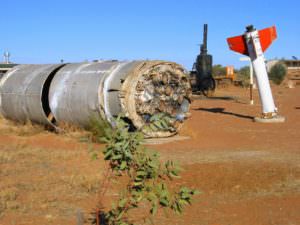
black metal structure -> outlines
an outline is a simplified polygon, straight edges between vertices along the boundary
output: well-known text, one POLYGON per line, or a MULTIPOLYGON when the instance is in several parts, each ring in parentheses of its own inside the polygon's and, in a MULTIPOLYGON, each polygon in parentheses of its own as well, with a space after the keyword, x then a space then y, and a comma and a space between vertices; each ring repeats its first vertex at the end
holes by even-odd
POLYGON ((199 93, 199 92, 205 95, 206 97, 210 93, 215 90, 215 81, 213 77, 212 76, 212 67, 213 59, 212 55, 209 55, 207 49, 207 24, 204 24, 203 40, 203 44, 201 44, 200 49, 200 55, 197 56, 196 61, 193 66, 193 68, 190 74, 191 78, 191 85, 194 93, 199 93))

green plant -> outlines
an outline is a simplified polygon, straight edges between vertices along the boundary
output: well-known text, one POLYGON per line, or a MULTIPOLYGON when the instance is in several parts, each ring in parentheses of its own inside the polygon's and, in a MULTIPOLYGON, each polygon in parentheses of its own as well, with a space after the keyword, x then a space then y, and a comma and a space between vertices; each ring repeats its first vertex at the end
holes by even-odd
POLYGON ((272 66, 269 74, 269 79, 273 81, 275 84, 280 85, 284 79, 286 75, 287 71, 286 66, 281 62, 276 63, 273 67, 272 66))
MULTIPOLYGON (((108 168, 110 172, 106 174, 105 180, 103 182, 102 188, 107 190, 109 180, 113 178, 126 177, 127 179, 126 187, 122 190, 117 201, 108 212, 102 212, 98 211, 97 216, 102 215, 102 224, 113 225, 129 225, 140 224, 140 221, 133 221, 130 216, 131 211, 147 204, 149 210, 142 219, 144 221, 149 221, 156 213, 158 209, 168 209, 178 214, 182 213, 184 206, 191 204, 192 197, 199 192, 184 186, 176 189, 172 184, 172 180, 179 177, 180 169, 178 165, 172 161, 168 161, 164 163, 160 162, 158 153, 146 148, 142 145, 143 137, 142 133, 138 132, 129 132, 127 124, 119 117, 116 119, 114 129, 104 129, 105 136, 101 139, 107 144, 103 152, 104 158, 109 164, 108 168)), ((105 195, 105 190, 101 190, 101 194, 105 195)))
POLYGON ((214 65, 212 69, 213 76, 215 77, 219 76, 226 75, 226 67, 221 66, 223 65, 218 64, 216 65, 214 65))
POLYGON ((238 72, 238 81, 239 79, 242 83, 243 88, 244 87, 248 87, 250 83, 250 67, 248 66, 243 66, 245 67, 241 67, 238 72))
POLYGON ((152 115, 149 120, 148 123, 145 124, 143 128, 143 131, 149 132, 150 131, 168 131, 173 132, 176 130, 174 126, 176 122, 176 119, 172 118, 169 114, 165 113, 157 113, 153 115, 152 115))
POLYGON ((102 119, 101 115, 96 116, 96 115, 90 118, 88 130, 91 132, 92 137, 91 137, 94 142, 98 142, 99 143, 103 142, 103 140, 102 138, 110 134, 107 133, 110 132, 111 128, 111 126, 107 120, 102 119))

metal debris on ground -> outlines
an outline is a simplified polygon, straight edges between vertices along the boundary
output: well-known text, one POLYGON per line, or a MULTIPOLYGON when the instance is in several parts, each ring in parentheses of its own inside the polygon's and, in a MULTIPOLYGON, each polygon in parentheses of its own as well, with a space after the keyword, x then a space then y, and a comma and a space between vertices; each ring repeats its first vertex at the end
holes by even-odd
POLYGON ((141 130, 147 137, 168 137, 177 133, 183 122, 187 118, 192 94, 186 71, 179 65, 175 63, 162 61, 130 61, 122 62, 115 60, 111 61, 100 61, 89 63, 78 63, 50 65, 20 65, 7 72, 0 83, 0 112, 6 118, 22 122, 29 120, 33 122, 49 125, 59 130, 59 124, 65 122, 85 127, 89 126, 90 118, 95 116, 104 118, 113 124, 113 118, 121 113, 125 115, 127 122, 135 129, 141 130))

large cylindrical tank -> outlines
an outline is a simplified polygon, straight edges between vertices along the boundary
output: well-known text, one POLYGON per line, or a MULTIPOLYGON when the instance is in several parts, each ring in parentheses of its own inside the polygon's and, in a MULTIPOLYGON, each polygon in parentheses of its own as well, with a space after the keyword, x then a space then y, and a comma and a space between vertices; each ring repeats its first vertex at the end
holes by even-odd
POLYGON ((50 113, 50 109, 48 101, 48 93, 50 84, 53 77, 57 70, 64 65, 20 65, 15 67, 4 75, 0 81, 0 112, 5 117, 16 121, 25 122, 28 120, 33 122, 52 125, 55 125, 48 117, 50 113))
POLYGON ((70 64, 65 66, 57 72, 51 83, 49 94, 49 101, 51 110, 57 122, 65 122, 85 126, 89 126, 91 116, 97 117, 99 114, 109 120, 114 116, 118 115, 122 110, 120 105, 119 92, 122 80, 125 79, 129 72, 136 64, 136 62, 103 61, 102 61, 99 62, 70 64))
POLYGON ((30 120, 35 122, 57 126, 64 122, 79 125, 83 127, 89 126, 92 117, 103 117, 113 124, 113 118, 122 113, 127 121, 135 128, 142 131, 148 137, 164 137, 176 134, 183 121, 187 116, 189 108, 191 92, 190 86, 184 69, 176 63, 161 61, 99 61, 88 63, 75 63, 63 65, 25 65, 19 66, 5 75, 0 84, 0 94, 1 98, 0 109, 4 116, 11 119, 21 121, 30 120))

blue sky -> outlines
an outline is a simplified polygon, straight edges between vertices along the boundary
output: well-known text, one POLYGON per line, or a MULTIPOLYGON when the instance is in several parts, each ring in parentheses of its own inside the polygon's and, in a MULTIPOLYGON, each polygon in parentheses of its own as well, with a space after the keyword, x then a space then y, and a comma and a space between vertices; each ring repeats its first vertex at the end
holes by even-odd
POLYGON ((1 0, 0 29, 0 54, 6 50, 11 52, 11 60, 18 63, 57 63, 62 59, 68 62, 79 62, 84 60, 103 59, 117 59, 121 60, 144 59, 160 59, 174 61, 181 64, 190 70, 199 50, 198 44, 202 42, 203 23, 208 23, 208 52, 213 55, 215 64, 243 66, 246 62, 239 62, 240 55, 235 54, 229 50, 226 41, 227 37, 243 34, 246 25, 251 24, 260 29, 273 25, 277 26, 278 38, 265 54, 266 58, 282 57, 289 58, 296 56, 300 59, 300 1, 295 0, 277 1, 262 0, 242 1, 218 1, 208 0, 204 1, 188 0, 184 1, 154 0, 143 1, 127 0, 103 1, 99 0, 69 1, 59 0, 43 1, 1 0))

